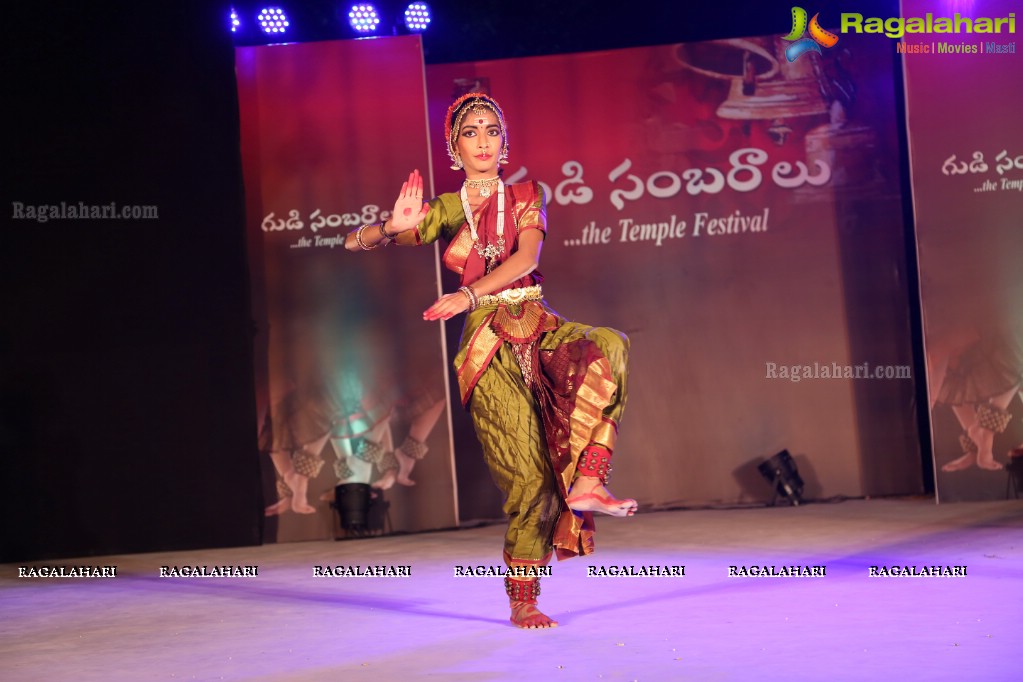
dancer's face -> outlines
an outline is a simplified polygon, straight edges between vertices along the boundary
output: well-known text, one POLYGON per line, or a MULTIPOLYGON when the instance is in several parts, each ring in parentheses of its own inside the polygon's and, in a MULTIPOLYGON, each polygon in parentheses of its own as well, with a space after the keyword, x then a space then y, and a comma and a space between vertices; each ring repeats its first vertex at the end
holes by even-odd
POLYGON ((456 148, 462 160, 466 175, 469 179, 486 178, 495 176, 503 141, 500 127, 496 114, 488 108, 479 110, 471 110, 465 115, 460 128, 456 148))

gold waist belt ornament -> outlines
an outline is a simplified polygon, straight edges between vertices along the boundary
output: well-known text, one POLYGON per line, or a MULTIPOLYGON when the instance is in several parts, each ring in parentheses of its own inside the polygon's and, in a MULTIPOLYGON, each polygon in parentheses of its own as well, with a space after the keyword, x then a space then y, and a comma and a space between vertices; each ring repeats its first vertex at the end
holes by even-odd
POLYGON ((495 294, 482 295, 478 297, 478 307, 495 306, 503 304, 515 305, 528 301, 537 301, 543 298, 541 285, 538 284, 528 287, 505 290, 495 294))

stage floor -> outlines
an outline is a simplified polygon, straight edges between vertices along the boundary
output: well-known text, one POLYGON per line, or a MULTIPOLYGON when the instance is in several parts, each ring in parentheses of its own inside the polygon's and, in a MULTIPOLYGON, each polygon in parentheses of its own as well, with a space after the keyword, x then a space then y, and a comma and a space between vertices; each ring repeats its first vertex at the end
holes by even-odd
POLYGON ((4 680, 392 680, 431 679, 450 681, 533 680, 1015 680, 1023 678, 1019 640, 1023 630, 1023 501, 937 505, 927 498, 812 504, 796 508, 657 512, 626 519, 598 519, 597 554, 552 565, 552 576, 543 580, 542 609, 561 623, 550 631, 525 631, 512 627, 500 577, 455 577, 455 571, 501 565, 502 525, 407 536, 41 562, 0 566, 0 677, 4 680), (116 566, 115 578, 17 578, 19 567, 116 566), (220 566, 259 566, 253 577, 160 577, 161 567, 220 566), (328 572, 351 566, 376 567, 395 573, 410 565, 409 577, 314 577, 316 566, 328 572), (684 565, 684 576, 586 577, 589 568, 605 573, 684 565), (965 576, 870 577, 871 566, 948 572, 966 572, 965 576), (753 577, 754 571, 811 572, 824 566, 823 577, 753 577))

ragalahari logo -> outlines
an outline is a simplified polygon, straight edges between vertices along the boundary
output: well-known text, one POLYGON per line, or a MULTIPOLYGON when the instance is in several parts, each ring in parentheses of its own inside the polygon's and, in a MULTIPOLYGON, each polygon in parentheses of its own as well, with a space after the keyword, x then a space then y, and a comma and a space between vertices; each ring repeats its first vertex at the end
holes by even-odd
POLYGON ((792 29, 789 35, 783 37, 784 40, 797 41, 786 49, 786 56, 789 62, 793 62, 809 50, 822 54, 821 46, 830 48, 838 43, 838 36, 823 29, 818 22, 819 13, 815 14, 808 24, 807 13, 802 7, 792 7, 792 29), (803 37, 808 29, 810 37, 803 37))

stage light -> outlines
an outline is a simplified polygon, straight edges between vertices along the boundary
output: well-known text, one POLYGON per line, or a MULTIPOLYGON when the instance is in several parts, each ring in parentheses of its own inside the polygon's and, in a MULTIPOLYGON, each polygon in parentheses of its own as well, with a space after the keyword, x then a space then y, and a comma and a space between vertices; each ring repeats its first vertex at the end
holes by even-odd
POLYGON ((380 16, 376 8, 371 4, 359 4, 352 6, 349 12, 349 25, 356 31, 360 33, 371 33, 375 31, 380 23, 380 16))
POLYGON ((388 526, 388 512, 390 503, 383 499, 383 492, 372 489, 370 485, 362 483, 345 483, 335 486, 335 499, 332 505, 339 515, 341 527, 347 537, 363 537, 385 533, 388 526))
POLYGON ((797 467, 788 450, 783 450, 759 465, 758 469, 763 477, 771 483, 774 493, 771 504, 775 505, 780 495, 787 498, 793 506, 797 506, 803 502, 801 495, 805 484, 799 475, 797 467))
POLYGON ((426 30, 429 26, 431 20, 429 7, 426 3, 420 2, 412 2, 406 9, 404 15, 405 25, 408 30, 414 32, 421 32, 426 30))
POLYGON ((282 34, 287 30, 289 23, 286 15, 282 9, 278 7, 262 8, 257 17, 257 21, 264 32, 270 35, 275 35, 282 34))
POLYGON ((236 33, 240 26, 240 21, 239 16, 233 6, 230 11, 230 30, 232 33, 236 33))
POLYGON ((361 533, 367 531, 369 507, 371 502, 371 488, 368 484, 356 483, 349 483, 335 486, 335 505, 340 517, 342 528, 357 533, 361 533))
POLYGON ((1014 499, 1018 499, 1023 491, 1023 444, 1009 452, 1009 461, 1006 467, 1008 474, 1008 479, 1006 499, 1009 499, 1010 493, 1014 499))

